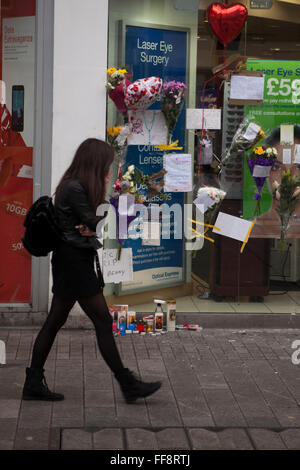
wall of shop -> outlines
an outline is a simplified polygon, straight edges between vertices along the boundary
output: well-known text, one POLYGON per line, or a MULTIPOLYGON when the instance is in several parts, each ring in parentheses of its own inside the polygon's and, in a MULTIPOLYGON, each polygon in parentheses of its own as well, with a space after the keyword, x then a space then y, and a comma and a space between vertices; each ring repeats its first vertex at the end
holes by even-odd
MULTIPOLYGON (((106 118, 106 91, 105 86, 106 80, 107 58, 108 10, 108 0, 90 0, 86 3, 79 0, 55 0, 54 17, 53 110, 52 161, 51 191, 54 192, 59 180, 69 165, 79 144, 88 137, 105 138, 106 118)), ((49 298, 51 299, 52 276, 50 271, 50 293, 49 298)))

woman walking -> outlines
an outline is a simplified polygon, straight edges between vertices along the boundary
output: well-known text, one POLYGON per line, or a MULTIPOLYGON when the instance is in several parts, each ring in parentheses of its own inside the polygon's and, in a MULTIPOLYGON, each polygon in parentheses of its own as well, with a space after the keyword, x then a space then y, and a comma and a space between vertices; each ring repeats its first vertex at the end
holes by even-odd
POLYGON ((64 174, 56 189, 54 207, 59 224, 63 232, 64 238, 55 249, 52 254, 53 296, 49 314, 35 341, 30 368, 26 368, 26 378, 23 390, 23 400, 40 400, 55 401, 64 399, 63 395, 49 390, 44 375, 44 365, 59 329, 66 323, 69 312, 77 301, 94 325, 99 349, 106 363, 114 374, 128 404, 139 398, 148 396, 160 388, 162 382, 145 383, 136 378, 130 370, 124 367, 117 348, 112 331, 112 318, 103 295, 104 281, 98 264, 97 267, 98 277, 94 269, 94 261, 98 259, 96 250, 101 247, 95 233, 97 224, 104 217, 96 215, 96 208, 105 201, 105 196, 111 176, 110 169, 114 156, 112 147, 105 142, 97 139, 87 139, 79 147, 70 166, 64 174))

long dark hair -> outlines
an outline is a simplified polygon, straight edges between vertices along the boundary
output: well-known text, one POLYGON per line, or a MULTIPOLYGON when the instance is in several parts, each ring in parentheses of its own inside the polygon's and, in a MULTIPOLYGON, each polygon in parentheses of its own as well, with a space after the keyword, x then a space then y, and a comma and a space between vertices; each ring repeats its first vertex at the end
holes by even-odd
POLYGON ((105 194, 105 178, 108 174, 110 165, 112 164, 114 157, 114 150, 109 144, 101 140, 93 138, 90 138, 81 143, 81 144, 78 148, 71 164, 62 177, 56 189, 55 196, 55 208, 58 200, 58 196, 64 183, 68 180, 75 179, 79 180, 86 192, 91 206, 96 210, 99 205, 104 202, 105 194))

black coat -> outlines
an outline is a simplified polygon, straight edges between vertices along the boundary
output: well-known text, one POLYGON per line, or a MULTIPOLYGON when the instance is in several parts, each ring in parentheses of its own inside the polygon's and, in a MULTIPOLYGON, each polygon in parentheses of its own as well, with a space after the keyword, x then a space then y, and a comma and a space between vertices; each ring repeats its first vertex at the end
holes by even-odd
POLYGON ((69 180, 64 183, 59 194, 55 205, 56 207, 55 212, 57 217, 58 223, 62 230, 66 241, 73 246, 80 248, 92 248, 97 249, 101 248, 101 244, 96 236, 84 236, 74 227, 81 224, 85 225, 93 231, 96 231, 97 224, 106 216, 97 216, 90 204, 85 190, 81 183, 77 180, 69 180))

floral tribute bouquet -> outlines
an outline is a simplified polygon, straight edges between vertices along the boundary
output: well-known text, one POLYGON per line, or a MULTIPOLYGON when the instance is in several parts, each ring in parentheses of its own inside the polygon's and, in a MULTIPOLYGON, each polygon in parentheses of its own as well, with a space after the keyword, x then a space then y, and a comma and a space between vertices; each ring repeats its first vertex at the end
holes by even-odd
POLYGON ((247 156, 247 161, 250 172, 254 179, 258 191, 254 196, 254 198, 257 202, 254 214, 254 218, 257 215, 260 215, 261 210, 260 209, 261 192, 263 188, 264 184, 269 172, 274 165, 277 155, 277 150, 272 147, 262 146, 255 148, 251 154, 247 156))
POLYGON ((131 82, 126 78, 127 70, 125 69, 117 69, 114 67, 112 67, 107 70, 107 88, 109 96, 115 104, 118 110, 122 115, 126 116, 128 110, 124 100, 125 96, 125 92, 127 88, 131 82))
POLYGON ((217 167, 218 172, 232 159, 242 157, 244 153, 248 151, 256 145, 260 140, 265 138, 266 136, 260 126, 252 122, 246 120, 241 123, 234 136, 231 144, 225 155, 225 156, 217 167))
POLYGON ((162 88, 161 99, 161 109, 166 121, 168 128, 168 137, 167 144, 171 144, 171 137, 184 103, 185 96, 187 87, 183 82, 170 81, 163 84, 162 88))
POLYGON ((284 252, 284 242, 286 233, 288 229, 289 224, 289 220, 295 209, 300 200, 300 179, 295 175, 291 176, 290 170, 284 171, 283 169, 281 182, 280 184, 276 181, 274 181, 273 186, 273 197, 277 203, 276 213, 277 212, 280 218, 281 222, 281 244, 280 242, 281 251, 284 252))
POLYGON ((165 198, 165 195, 161 191, 164 185, 163 178, 166 172, 164 169, 157 173, 150 175, 144 174, 137 168, 133 165, 130 165, 125 173, 122 177, 117 179, 116 183, 114 184, 110 201, 115 210, 117 219, 117 227, 120 228, 119 221, 121 216, 126 216, 126 233, 119 233, 118 239, 119 245, 119 257, 130 223, 139 216, 134 209, 135 209, 136 204, 143 204, 145 197, 143 194, 139 193, 137 189, 138 185, 145 188, 149 191, 149 196, 160 194, 160 197, 165 198), (127 207, 123 214, 119 205, 121 195, 122 196, 127 196, 127 207))
MULTIPOLYGON (((199 204, 203 203, 202 204, 207 207, 204 213, 204 229, 199 232, 196 227, 192 228, 193 232, 197 234, 196 236, 203 236, 210 241, 214 242, 211 238, 207 237, 207 232, 213 228, 216 217, 222 201, 226 196, 226 192, 218 188, 205 186, 198 189, 197 198, 199 204)), ((193 257, 195 254, 195 250, 192 253, 193 257)))
POLYGON ((124 126, 109 127, 107 130, 107 138, 108 142, 114 149, 115 153, 117 157, 118 163, 121 167, 123 165, 128 145, 127 140, 130 133, 130 128, 127 124, 124 126))

